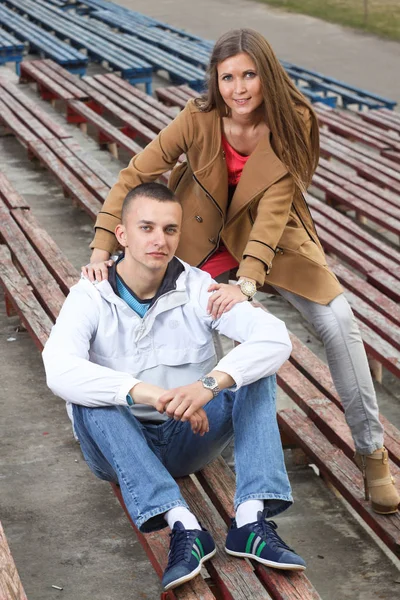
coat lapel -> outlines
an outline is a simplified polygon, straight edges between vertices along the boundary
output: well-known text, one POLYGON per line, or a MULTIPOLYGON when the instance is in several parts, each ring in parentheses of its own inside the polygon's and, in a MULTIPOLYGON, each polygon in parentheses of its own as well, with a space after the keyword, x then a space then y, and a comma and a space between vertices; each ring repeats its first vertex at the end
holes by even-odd
POLYGON ((254 198, 280 179, 287 173, 287 169, 276 155, 271 146, 269 133, 261 138, 256 148, 250 156, 244 168, 240 179, 234 194, 227 214, 226 225, 236 217, 238 213, 251 202, 254 198))

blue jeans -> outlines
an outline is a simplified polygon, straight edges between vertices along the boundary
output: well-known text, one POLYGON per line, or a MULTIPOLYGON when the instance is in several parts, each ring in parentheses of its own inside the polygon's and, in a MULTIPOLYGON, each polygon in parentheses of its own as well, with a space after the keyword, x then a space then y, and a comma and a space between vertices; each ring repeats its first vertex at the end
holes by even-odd
POLYGON ((133 415, 129 407, 90 408, 78 405, 73 406, 74 425, 85 460, 95 475, 102 479, 119 483, 126 507, 133 521, 142 532, 153 531, 167 526, 162 514, 174 507, 187 505, 174 478, 194 473, 216 458, 234 436, 236 476, 235 510, 240 503, 250 499, 264 499, 269 516, 273 516, 285 510, 292 502, 291 490, 285 466, 280 436, 276 418, 276 379, 272 376, 243 387, 236 392, 225 390, 205 406, 211 430, 202 437, 192 433, 189 423, 171 419, 159 425, 141 422, 133 415))

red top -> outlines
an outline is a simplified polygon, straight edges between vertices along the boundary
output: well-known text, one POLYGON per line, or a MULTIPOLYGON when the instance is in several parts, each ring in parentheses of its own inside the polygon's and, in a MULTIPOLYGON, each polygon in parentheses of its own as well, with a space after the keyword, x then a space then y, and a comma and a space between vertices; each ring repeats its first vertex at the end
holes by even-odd
MULTIPOLYGON (((222 136, 222 146, 224 151, 228 174, 229 196, 230 201, 234 191, 240 179, 244 167, 249 157, 250 156, 244 156, 237 152, 228 142, 224 136, 222 136)), ((231 255, 221 241, 219 247, 200 269, 208 272, 214 278, 230 270, 239 266, 237 261, 231 255)))

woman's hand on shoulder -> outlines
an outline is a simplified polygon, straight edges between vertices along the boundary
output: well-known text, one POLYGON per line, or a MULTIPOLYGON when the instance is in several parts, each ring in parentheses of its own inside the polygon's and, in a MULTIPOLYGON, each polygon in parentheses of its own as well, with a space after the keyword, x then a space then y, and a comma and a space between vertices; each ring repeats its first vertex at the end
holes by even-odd
POLYGON ((242 292, 239 285, 231 284, 222 284, 214 283, 208 288, 208 292, 213 292, 209 299, 207 307, 207 312, 215 319, 220 318, 222 314, 232 309, 235 304, 245 301, 248 301, 248 297, 244 294, 242 292))
POLYGON ((97 249, 94 249, 90 261, 87 265, 82 266, 81 270, 82 274, 86 277, 92 282, 96 281, 100 282, 104 280, 108 280, 108 267, 112 266, 113 260, 109 258, 110 254, 106 251, 97 249))

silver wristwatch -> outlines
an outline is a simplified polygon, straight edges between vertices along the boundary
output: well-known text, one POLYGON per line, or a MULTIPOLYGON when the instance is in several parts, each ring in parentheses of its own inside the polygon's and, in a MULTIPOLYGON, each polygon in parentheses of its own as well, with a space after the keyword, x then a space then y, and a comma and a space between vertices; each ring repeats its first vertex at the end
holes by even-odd
POLYGON ((214 398, 219 394, 220 390, 217 380, 214 377, 210 376, 204 376, 198 379, 200 380, 198 381, 202 382, 203 387, 212 391, 213 395, 213 399, 214 398))

